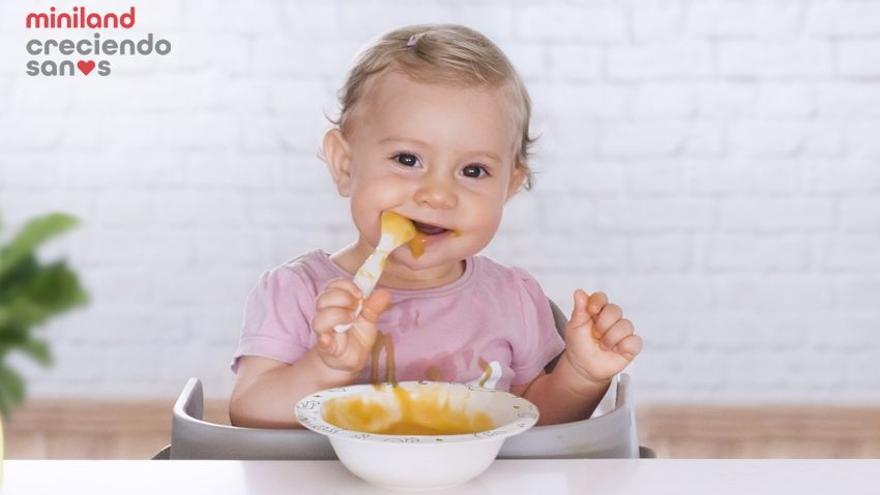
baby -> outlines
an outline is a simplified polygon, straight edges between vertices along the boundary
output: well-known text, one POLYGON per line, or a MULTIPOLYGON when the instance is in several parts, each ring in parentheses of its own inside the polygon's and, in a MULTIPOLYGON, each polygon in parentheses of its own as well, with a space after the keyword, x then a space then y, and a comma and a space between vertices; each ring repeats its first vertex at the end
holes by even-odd
POLYGON ((388 32, 360 54, 340 93, 341 115, 324 137, 322 154, 339 194, 349 199, 358 239, 333 254, 314 249, 264 274, 247 301, 243 332, 231 366, 237 376, 230 403, 230 417, 233 425, 274 428, 299 427, 293 413, 297 400, 322 389, 373 381, 437 380, 474 383, 522 395, 540 408, 540 424, 552 424, 588 418, 617 374, 640 352, 643 343, 619 308, 600 292, 574 291, 574 310, 560 339, 549 302, 536 280, 521 268, 506 266, 478 254, 491 240, 499 227, 505 202, 532 183, 528 165, 530 102, 526 89, 512 65, 496 45, 475 30, 455 25, 416 25, 388 32), (392 252, 375 290, 363 302, 363 311, 354 319, 354 311, 363 296, 351 278, 380 241, 380 216, 389 210, 412 220, 423 236, 423 253, 417 256, 407 245, 392 252), (352 322, 351 330, 339 334, 333 327, 352 322), (559 355, 550 373, 544 368, 559 355))

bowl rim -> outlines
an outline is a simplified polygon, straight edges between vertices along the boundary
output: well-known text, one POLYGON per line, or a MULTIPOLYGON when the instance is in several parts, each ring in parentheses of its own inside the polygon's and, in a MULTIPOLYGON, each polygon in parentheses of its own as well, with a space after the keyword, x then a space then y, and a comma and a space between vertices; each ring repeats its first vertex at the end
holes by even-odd
MULTIPOLYGON (((298 401, 295 407, 295 415, 302 426, 331 438, 341 438, 358 441, 378 443, 426 444, 435 445, 440 444, 470 442, 489 439, 502 439, 524 432, 536 424, 539 417, 538 408, 528 400, 506 391, 491 389, 468 383, 423 380, 398 382, 398 386, 417 387, 442 385, 466 388, 471 392, 504 394, 510 398, 511 406, 516 412, 513 420, 489 430, 475 433, 444 435, 391 435, 362 432, 339 427, 325 421, 322 414, 323 404, 330 400, 351 395, 362 389, 375 387, 371 384, 358 384, 327 389, 311 394, 298 401)), ((391 383, 383 383, 384 387, 391 383)))

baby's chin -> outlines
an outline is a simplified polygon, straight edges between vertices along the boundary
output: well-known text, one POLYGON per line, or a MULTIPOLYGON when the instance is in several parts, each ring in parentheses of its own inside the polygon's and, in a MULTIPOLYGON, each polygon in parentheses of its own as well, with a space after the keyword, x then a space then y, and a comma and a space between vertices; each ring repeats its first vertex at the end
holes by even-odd
POLYGON ((403 246, 391 253, 389 259, 395 263, 402 265, 412 270, 422 270, 434 268, 457 261, 464 259, 467 255, 462 256, 454 253, 433 252, 425 251, 419 257, 415 257, 408 246, 403 246))

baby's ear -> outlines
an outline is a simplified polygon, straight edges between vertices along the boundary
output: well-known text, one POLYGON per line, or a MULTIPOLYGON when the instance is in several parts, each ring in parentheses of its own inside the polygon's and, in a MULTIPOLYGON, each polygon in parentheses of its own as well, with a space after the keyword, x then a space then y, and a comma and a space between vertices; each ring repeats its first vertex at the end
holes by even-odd
POLYGON ((524 186, 524 182, 526 178, 526 174, 522 168, 518 166, 515 166, 512 174, 508 188, 507 194, 506 201, 514 197, 524 186))
POLYGON ((350 197, 351 179, 350 169, 351 159, 350 148, 342 133, 339 129, 335 128, 330 130, 325 134, 323 142, 323 154, 330 173, 340 195, 344 197, 350 197))

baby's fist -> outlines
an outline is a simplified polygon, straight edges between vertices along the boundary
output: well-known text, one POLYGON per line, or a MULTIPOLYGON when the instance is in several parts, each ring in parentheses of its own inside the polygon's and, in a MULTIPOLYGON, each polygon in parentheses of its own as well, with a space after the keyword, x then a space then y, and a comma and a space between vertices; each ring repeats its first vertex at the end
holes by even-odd
POLYGON ((623 317, 622 309, 617 304, 609 304, 607 296, 600 291, 589 295, 579 288, 574 294, 574 307, 571 318, 566 327, 567 358, 583 377, 595 381, 606 381, 624 369, 642 349, 642 338, 635 333, 633 324, 623 317))
POLYGON ((375 341, 377 332, 376 323, 381 313, 386 310, 390 301, 390 293, 382 289, 377 289, 365 300, 360 314, 353 320, 355 310, 362 296, 361 292, 352 281, 340 278, 332 280, 316 300, 316 313, 311 325, 317 336, 316 351, 324 363, 330 368, 357 374, 364 366, 375 341), (351 323, 350 329, 342 333, 336 332, 334 326, 351 323))

